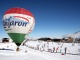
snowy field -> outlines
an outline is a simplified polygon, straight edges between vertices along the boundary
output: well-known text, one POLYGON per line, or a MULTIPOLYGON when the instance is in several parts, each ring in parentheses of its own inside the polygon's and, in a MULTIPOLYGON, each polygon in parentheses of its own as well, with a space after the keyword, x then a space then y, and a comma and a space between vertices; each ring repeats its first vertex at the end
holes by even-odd
POLYGON ((25 46, 21 46, 20 49, 22 49, 18 52, 15 51, 16 47, 17 46, 13 43, 8 43, 4 45, 5 44, 0 44, 1 49, 2 47, 11 49, 12 47, 14 51, 8 50, 0 50, 0 60, 19 60, 17 59, 22 60, 80 60, 80 57, 78 49, 80 48, 79 44, 75 43, 73 46, 71 43, 60 43, 48 42, 50 43, 44 42, 33 41, 30 41, 26 42, 25 46), (66 47, 67 47, 66 54, 63 55, 64 52, 65 54, 64 49, 66 47), (55 51, 53 53, 53 47, 55 47, 55 51))
POLYGON ((58 42, 58 43, 53 42, 49 42, 39 41, 28 41, 26 44, 27 47, 31 48, 36 50, 50 52, 61 53, 74 54, 78 54, 76 55, 80 54, 80 43, 73 43, 75 44, 71 43, 62 43, 58 42), (66 52, 65 50, 66 48, 66 52))

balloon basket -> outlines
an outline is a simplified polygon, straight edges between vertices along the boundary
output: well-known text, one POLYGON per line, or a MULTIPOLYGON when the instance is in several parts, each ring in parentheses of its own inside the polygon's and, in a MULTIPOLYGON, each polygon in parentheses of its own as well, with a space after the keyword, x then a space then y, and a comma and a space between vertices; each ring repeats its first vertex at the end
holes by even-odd
POLYGON ((16 50, 18 53, 20 50, 20 48, 18 46, 16 50))

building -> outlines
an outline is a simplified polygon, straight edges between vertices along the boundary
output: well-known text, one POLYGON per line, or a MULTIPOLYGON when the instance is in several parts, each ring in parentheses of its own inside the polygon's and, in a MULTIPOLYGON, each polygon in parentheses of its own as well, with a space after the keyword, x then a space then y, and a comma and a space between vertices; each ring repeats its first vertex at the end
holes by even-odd
POLYGON ((9 38, 3 38, 2 40, 2 44, 3 43, 9 42, 9 38))
POLYGON ((2 38, 1 40, 0 38, 0 43, 2 43, 13 42, 13 40, 9 38, 2 38))

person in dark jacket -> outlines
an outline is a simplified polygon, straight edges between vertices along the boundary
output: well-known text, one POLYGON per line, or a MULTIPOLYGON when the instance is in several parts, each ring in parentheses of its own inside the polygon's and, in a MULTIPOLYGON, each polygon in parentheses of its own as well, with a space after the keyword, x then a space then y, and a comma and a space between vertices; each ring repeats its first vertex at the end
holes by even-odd
POLYGON ((66 53, 67 47, 65 47, 65 55, 66 53))
POLYGON ((55 47, 53 47, 53 53, 55 51, 55 47))

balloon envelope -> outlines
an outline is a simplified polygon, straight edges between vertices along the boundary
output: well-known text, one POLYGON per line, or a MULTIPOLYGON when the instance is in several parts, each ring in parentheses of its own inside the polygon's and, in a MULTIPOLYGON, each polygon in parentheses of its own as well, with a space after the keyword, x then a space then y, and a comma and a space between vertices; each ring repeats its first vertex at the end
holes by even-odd
POLYGON ((32 31, 35 24, 35 20, 32 13, 29 11, 23 8, 12 8, 8 10, 7 10, 4 15, 3 18, 3 25, 5 30, 13 41, 19 46, 23 41, 25 36, 25 35, 30 34, 28 33, 32 31))

